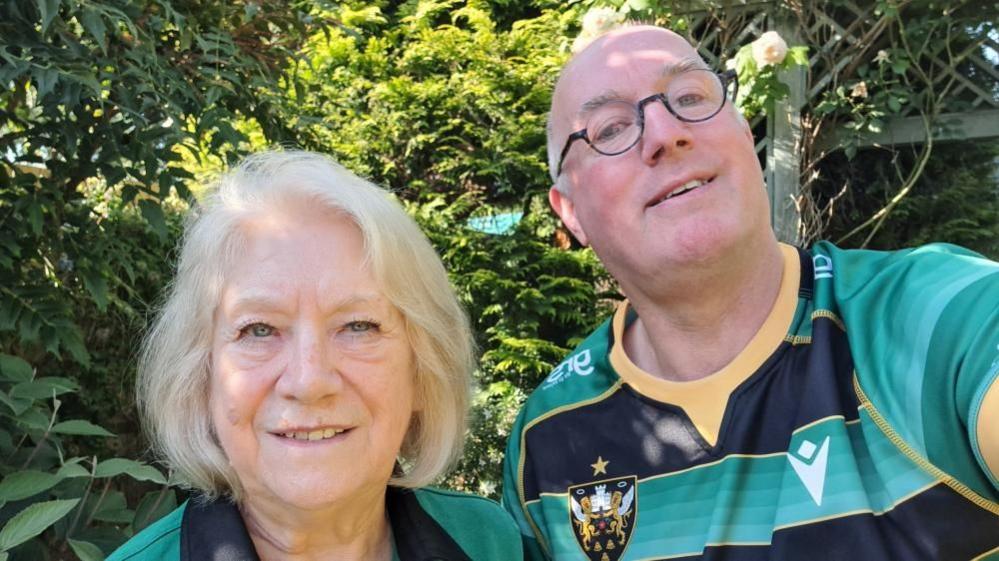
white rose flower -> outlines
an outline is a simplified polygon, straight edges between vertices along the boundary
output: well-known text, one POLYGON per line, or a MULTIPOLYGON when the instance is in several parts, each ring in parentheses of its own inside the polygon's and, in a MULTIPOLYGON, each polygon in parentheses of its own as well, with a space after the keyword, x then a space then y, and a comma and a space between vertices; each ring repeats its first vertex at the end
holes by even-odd
POLYGON ((581 51, 591 42, 595 39, 617 27, 623 20, 623 16, 613 9, 614 8, 594 8, 586 12, 582 19, 582 28, 580 33, 574 41, 571 50, 574 54, 581 51))
POLYGON ((596 36, 606 31, 616 25, 621 20, 620 16, 615 9, 606 7, 590 9, 583 17, 582 22, 582 30, 581 35, 596 36))
POLYGON ((851 91, 851 96, 857 98, 866 98, 868 95, 867 85, 863 80, 854 85, 851 91))
POLYGON ((776 31, 767 31, 751 44, 753 57, 756 62, 758 67, 780 64, 786 56, 788 51, 788 47, 786 43, 776 31))

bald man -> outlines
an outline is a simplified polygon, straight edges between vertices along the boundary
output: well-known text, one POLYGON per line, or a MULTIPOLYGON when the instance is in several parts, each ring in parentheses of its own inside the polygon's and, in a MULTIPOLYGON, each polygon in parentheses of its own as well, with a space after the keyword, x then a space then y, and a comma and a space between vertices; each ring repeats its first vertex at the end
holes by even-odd
POLYGON ((565 66, 555 89, 549 123, 550 203, 579 242, 591 246, 627 297, 614 314, 563 361, 528 399, 511 434, 504 469, 504 503, 519 523, 529 558, 602 561, 667 559, 896 560, 978 559, 999 553, 999 265, 958 247, 935 245, 900 252, 847 251, 823 242, 806 251, 778 243, 770 224, 768 201, 751 131, 732 103, 736 77, 712 72, 684 38, 662 29, 637 25, 617 30, 594 41, 565 66))

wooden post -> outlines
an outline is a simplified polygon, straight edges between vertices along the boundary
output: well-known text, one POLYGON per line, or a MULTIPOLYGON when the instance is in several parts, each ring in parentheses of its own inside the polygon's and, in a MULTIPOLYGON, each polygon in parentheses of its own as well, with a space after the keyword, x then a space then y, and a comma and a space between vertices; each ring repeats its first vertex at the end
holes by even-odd
MULTIPOLYGON (((799 192, 801 135, 800 110, 804 104, 806 81, 804 68, 799 66, 789 71, 781 71, 780 79, 791 87, 789 98, 775 104, 774 109, 768 117, 767 133, 771 140, 767 153, 766 170, 766 179, 771 208, 771 221, 778 239, 789 244, 797 243, 800 218, 794 201, 799 192)), ((778 12, 773 14, 776 24, 775 29, 790 46, 800 43, 793 24, 786 15, 778 12)))

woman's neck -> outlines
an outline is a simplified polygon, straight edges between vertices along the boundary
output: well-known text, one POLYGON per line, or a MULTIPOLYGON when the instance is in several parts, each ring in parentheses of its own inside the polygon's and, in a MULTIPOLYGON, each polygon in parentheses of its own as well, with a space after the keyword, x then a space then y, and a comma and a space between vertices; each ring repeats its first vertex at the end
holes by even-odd
POLYGON ((242 517, 261 561, 350 561, 357 560, 390 561, 392 557, 392 536, 385 505, 385 488, 369 497, 356 497, 345 503, 313 510, 304 510, 268 501, 255 501, 249 498, 241 506, 242 517))

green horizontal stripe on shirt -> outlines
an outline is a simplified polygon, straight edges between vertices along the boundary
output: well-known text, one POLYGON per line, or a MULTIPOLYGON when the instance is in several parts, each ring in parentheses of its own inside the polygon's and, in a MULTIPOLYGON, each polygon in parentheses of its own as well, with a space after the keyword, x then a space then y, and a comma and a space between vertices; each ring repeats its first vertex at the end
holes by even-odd
MULTIPOLYGON (((884 513, 899 503, 933 486, 937 481, 902 454, 874 424, 865 411, 861 409, 861 422, 844 423, 842 417, 831 417, 794 434, 790 449, 796 452, 806 438, 817 446, 829 435, 828 457, 821 505, 817 505, 783 453, 755 456, 729 456, 720 461, 640 481, 636 499, 638 507, 636 525, 628 546, 626 559, 699 553, 705 545, 766 545, 777 529, 858 513, 884 513)), ((574 536, 566 494, 542 494, 541 499, 527 503, 531 515, 554 533, 548 538, 554 552, 577 552, 578 546, 574 536)), ((610 477, 629 475, 613 472, 610 477)))

